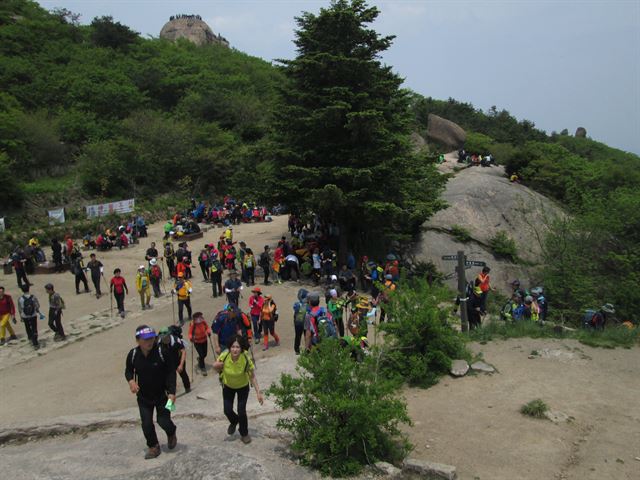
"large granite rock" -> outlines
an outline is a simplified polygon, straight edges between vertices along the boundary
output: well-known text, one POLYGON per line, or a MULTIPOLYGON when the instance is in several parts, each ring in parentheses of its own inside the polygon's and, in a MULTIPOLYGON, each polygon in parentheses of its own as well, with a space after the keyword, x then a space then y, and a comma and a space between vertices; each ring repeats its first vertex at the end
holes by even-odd
POLYGON ((461 377, 467 374, 469 370, 469 364, 464 360, 454 360, 451 367, 450 372, 454 377, 461 377))
POLYGON ((210 44, 217 44, 229 47, 228 41, 220 35, 216 35, 207 24, 198 15, 183 15, 181 16, 171 17, 170 21, 164 25, 160 33, 160 38, 172 41, 180 39, 185 39, 200 46, 210 44))
POLYGON ((466 132, 460 126, 455 123, 433 114, 428 115, 427 137, 448 146, 453 149, 458 149, 462 147, 466 139, 466 132))
POLYGON ((587 132, 585 128, 583 127, 578 127, 575 133, 575 137, 580 138, 586 138, 587 134, 587 132))

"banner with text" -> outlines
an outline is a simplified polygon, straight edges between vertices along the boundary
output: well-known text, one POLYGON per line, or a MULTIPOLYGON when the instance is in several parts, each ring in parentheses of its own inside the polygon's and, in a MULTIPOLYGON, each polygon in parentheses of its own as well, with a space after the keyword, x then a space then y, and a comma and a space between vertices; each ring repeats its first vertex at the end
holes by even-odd
POLYGON ((105 216, 114 213, 119 214, 132 212, 135 207, 135 199, 129 199, 116 202, 87 206, 86 207, 86 211, 88 218, 91 218, 105 216))
POLYGON ((58 208, 60 209, 49 210, 48 213, 49 221, 49 225, 60 224, 66 223, 65 222, 65 213, 64 208, 58 208))

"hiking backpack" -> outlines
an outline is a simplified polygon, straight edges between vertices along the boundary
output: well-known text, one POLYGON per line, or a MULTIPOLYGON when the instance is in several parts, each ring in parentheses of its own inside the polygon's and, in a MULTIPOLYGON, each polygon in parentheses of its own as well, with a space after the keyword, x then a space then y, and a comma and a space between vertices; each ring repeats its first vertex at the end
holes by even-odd
POLYGON ((170 325, 168 328, 169 334, 177 338, 182 339, 183 337, 182 328, 178 325, 170 325))
POLYGON ((296 311, 295 309, 293 321, 294 319, 294 324, 298 324, 299 325, 304 324, 305 318, 308 310, 307 305, 308 304, 299 302, 295 305, 297 306, 297 310, 296 311))
POLYGON ((161 278, 161 268, 156 265, 152 265, 150 273, 152 278, 158 279, 161 278))
POLYGON ((316 344, 323 338, 336 338, 337 336, 335 325, 329 316, 327 311, 323 306, 315 313, 309 313, 312 317, 313 330, 315 330, 314 334, 316 344))
POLYGON ((34 299, 33 296, 23 296, 23 311, 25 318, 29 318, 35 316, 36 312, 34 299))
POLYGON ((596 318, 595 318, 598 314, 599 312, 597 310, 593 309, 586 309, 583 316, 583 324, 584 328, 594 328, 597 326, 595 323, 596 318))

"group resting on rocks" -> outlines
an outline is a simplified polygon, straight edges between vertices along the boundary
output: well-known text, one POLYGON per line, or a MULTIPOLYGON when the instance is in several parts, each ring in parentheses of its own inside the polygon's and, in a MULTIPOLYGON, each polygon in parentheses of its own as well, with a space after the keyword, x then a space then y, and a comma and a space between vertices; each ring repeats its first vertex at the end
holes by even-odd
MULTIPOLYGON (((227 196, 221 206, 210 206, 192 201, 190 211, 178 213, 164 227, 164 245, 159 248, 151 241, 133 280, 142 311, 152 307, 151 298, 171 294, 174 323, 158 332, 145 324, 135 329, 136 346, 127 354, 125 376, 131 390, 137 397, 143 431, 148 447, 144 458, 156 458, 161 452, 153 421, 153 409, 157 415, 157 422, 167 435, 169 449, 176 448, 176 428, 171 419, 171 411, 175 409, 176 374, 180 375, 185 391, 191 391, 191 381, 186 369, 187 344, 183 339, 183 329, 188 322, 186 336, 196 352, 199 374, 207 376, 206 359, 210 348, 214 358, 213 368, 218 372, 223 389, 224 412, 229 422, 228 434, 232 436, 238 428, 243 443, 250 443, 246 406, 251 384, 261 404, 263 399, 255 373, 253 345, 262 345, 263 350, 281 345, 277 330, 279 315, 278 301, 267 290, 272 283, 293 282, 300 284, 296 301, 292 304, 294 336, 293 348, 296 354, 311 350, 325 338, 337 338, 356 360, 368 353, 368 329, 372 324, 389 320, 387 310, 390 299, 399 288, 401 265, 397 254, 389 253, 382 262, 348 252, 340 265, 337 253, 338 231, 336 226, 313 214, 303 216, 289 214, 288 233, 273 246, 263 244, 257 253, 243 241, 235 241, 233 226, 245 222, 271 220, 266 208, 235 201, 227 196), (204 312, 191 312, 195 261, 198 265, 202 280, 211 284, 211 297, 225 296, 226 303, 208 325, 204 312), (222 229, 218 241, 194 250, 182 239, 175 250, 172 240, 199 229, 202 222, 216 225, 222 229), (262 286, 255 285, 258 268, 262 277, 262 286), (246 298, 242 295, 245 287, 251 291, 246 298), (237 412, 232 409, 237 395, 237 412)), ((121 269, 116 267, 108 283, 98 253, 113 246, 123 248, 147 233, 142 217, 134 217, 127 223, 99 234, 95 241, 89 236, 83 239, 84 249, 96 249, 85 266, 81 249, 68 235, 63 246, 54 239, 52 245, 55 270, 60 272, 65 262, 71 266, 77 294, 90 291, 85 271, 89 273, 97 299, 101 296, 103 282, 123 319, 126 315, 124 299, 131 292, 121 269)), ((35 350, 39 348, 37 320, 46 318, 27 276, 33 262, 45 261, 35 236, 24 249, 16 248, 10 259, 22 293, 16 305, 4 287, 0 287, 0 344, 4 345, 7 330, 9 343, 17 338, 12 326, 18 313, 35 350)), ((544 322, 549 309, 542 286, 524 290, 516 279, 512 282, 513 294, 500 313, 503 320, 544 322)), ((470 328, 477 328, 486 312, 488 294, 492 289, 488 266, 467 286, 465 300, 470 328)), ((48 326, 54 333, 54 341, 66 340, 62 319, 65 302, 49 282, 44 288, 49 300, 48 326)), ((590 315, 589 327, 603 328, 614 312, 613 305, 607 304, 590 315)))

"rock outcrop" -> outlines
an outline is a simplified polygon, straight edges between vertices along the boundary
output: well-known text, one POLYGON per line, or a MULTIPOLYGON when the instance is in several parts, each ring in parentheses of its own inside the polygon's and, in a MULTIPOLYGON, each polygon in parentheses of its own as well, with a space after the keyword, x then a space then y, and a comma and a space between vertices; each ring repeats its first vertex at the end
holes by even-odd
POLYGON ((179 15, 170 18, 170 21, 165 24, 160 33, 160 38, 172 41, 182 38, 186 39, 199 46, 211 44, 217 44, 229 47, 229 43, 225 38, 220 35, 216 35, 207 24, 198 15, 179 15))
POLYGON ((586 138, 587 134, 587 132, 585 128, 583 127, 579 127, 576 129, 575 136, 575 137, 580 138, 586 138))
POLYGON ((460 126, 453 122, 433 114, 428 115, 427 137, 443 144, 453 149, 458 149, 462 147, 466 139, 466 132, 460 126))

